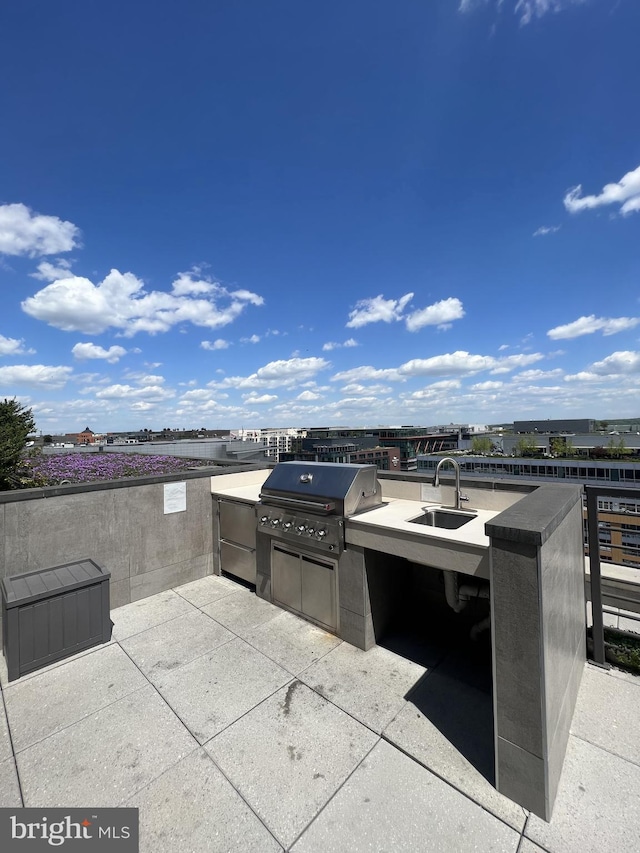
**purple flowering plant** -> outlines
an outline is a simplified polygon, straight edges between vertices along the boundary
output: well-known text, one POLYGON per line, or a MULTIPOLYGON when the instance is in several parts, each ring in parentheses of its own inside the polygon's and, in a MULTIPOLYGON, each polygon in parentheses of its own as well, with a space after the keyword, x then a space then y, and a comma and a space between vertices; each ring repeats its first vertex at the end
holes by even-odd
POLYGON ((163 455, 143 455, 123 453, 104 453, 97 454, 71 453, 67 454, 41 455, 25 461, 30 469, 30 485, 59 485, 63 480, 72 483, 84 483, 105 480, 116 480, 121 478, 171 474, 198 467, 198 462, 194 460, 163 455))

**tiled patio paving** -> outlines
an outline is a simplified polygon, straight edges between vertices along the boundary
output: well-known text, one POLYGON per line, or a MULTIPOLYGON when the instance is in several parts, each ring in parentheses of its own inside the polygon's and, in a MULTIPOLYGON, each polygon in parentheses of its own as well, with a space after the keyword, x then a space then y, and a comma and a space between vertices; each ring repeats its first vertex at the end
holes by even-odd
POLYGON ((491 694, 482 680, 462 679, 454 651, 434 666, 428 657, 418 663, 381 646, 364 653, 267 603, 228 579, 209 577, 113 611, 113 642, 7 685, 6 670, 0 672, 4 705, 0 713, 0 806, 135 806, 140 809, 141 851, 216 851, 322 853, 333 851, 507 851, 511 853, 637 851, 640 834, 640 678, 586 667, 554 816, 549 825, 497 793, 490 783, 491 694))

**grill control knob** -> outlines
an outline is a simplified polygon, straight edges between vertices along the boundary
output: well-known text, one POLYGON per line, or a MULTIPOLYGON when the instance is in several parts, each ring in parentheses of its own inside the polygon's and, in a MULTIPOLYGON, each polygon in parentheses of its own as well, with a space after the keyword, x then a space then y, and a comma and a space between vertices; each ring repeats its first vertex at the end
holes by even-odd
POLYGON ((260 517, 260 523, 261 525, 265 525, 266 524, 268 520, 268 516, 266 515, 264 515, 260 517))
POLYGON ((299 533, 303 533, 305 530, 306 529, 304 524, 301 524, 297 526, 296 529, 299 533))
POLYGON ((315 532, 314 528, 313 527, 309 527, 307 530, 307 534, 310 536, 313 536, 315 532))
POLYGON ((272 528, 274 528, 278 526, 280 522, 280 519, 276 518, 275 518, 271 520, 271 524, 272 528))
POLYGON ((317 539, 322 540, 326 535, 327 531, 324 529, 318 529, 315 534, 317 539))
POLYGON ((288 531, 292 526, 292 522, 290 521, 285 521, 282 528, 288 531))

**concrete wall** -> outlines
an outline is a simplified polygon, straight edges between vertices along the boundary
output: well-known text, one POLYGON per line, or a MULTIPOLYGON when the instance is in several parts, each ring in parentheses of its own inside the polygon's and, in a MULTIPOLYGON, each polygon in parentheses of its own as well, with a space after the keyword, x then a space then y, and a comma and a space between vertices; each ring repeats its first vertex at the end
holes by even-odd
POLYGON ((88 557, 110 572, 111 607, 114 608, 212 573, 212 514, 211 477, 188 474, 184 477, 156 478, 151 483, 107 485, 95 484, 48 489, 0 494, 0 578, 53 566, 88 557), (164 486, 167 481, 186 481, 186 511, 164 514, 164 486))
POLYGON ((578 486, 543 486, 485 526, 491 541, 491 590, 494 669, 494 703, 496 746, 496 787, 504 794, 545 819, 550 820, 564 758, 571 722, 586 656, 581 491, 578 486))

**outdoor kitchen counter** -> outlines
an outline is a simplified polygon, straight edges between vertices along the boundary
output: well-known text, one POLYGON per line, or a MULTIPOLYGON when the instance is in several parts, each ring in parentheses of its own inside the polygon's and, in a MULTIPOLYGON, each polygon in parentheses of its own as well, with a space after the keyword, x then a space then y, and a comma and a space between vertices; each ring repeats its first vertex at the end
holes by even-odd
POLYGON ((226 498, 243 502, 250 503, 254 505, 259 501, 260 485, 247 485, 239 487, 224 487, 212 489, 212 493, 213 497, 226 498))
POLYGON ((253 504, 258 502, 261 489, 263 484, 270 472, 269 470, 258 470, 211 477, 211 492, 214 497, 225 497, 253 504))
POLYGON ((403 557, 415 563, 489 579, 489 538, 485 533, 485 524, 500 514, 496 511, 476 509, 477 517, 455 530, 451 530, 412 523, 410 520, 421 515, 424 502, 389 498, 380 506, 345 520, 345 536, 347 545, 358 546, 403 557))

